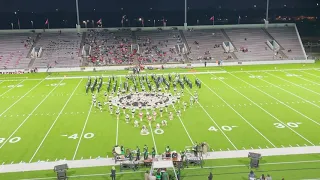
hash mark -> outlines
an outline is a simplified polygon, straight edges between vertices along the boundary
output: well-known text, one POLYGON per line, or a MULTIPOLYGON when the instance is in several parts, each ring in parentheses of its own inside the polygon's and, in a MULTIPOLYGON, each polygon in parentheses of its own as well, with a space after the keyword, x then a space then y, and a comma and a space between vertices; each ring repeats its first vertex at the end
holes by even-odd
POLYGON ((59 160, 57 159, 56 157, 55 161, 59 160))
POLYGON ((307 144, 303 144, 306 146, 307 148, 307 144))
POLYGON ((1 164, 4 165, 6 163, 4 162, 1 164))
POLYGON ((292 147, 290 143, 289 145, 291 147, 292 147))
POLYGON ((242 148, 245 150, 246 150, 244 147, 242 148))
POLYGON ((253 150, 253 147, 250 148, 253 150))
POLYGON ((269 147, 267 146, 265 147, 269 149, 269 147))
POLYGON ((10 163, 13 164, 15 162, 13 161, 10 163))
POLYGON ((229 150, 231 149, 227 148, 228 151, 231 151, 229 150))
POLYGON ((90 160, 92 158, 90 155, 90 160))
POLYGON ((300 147, 299 144, 295 144, 299 147, 300 147))
POLYGON ((219 150, 222 151, 222 149, 219 150))
POLYGON ((262 147, 258 146, 259 149, 262 149, 260 148, 262 147))
POLYGON ((280 146, 284 148, 284 146, 282 145, 280 146))
POLYGON ((83 160, 83 157, 81 157, 81 160, 83 160))
POLYGON ((49 160, 48 158, 46 162, 50 161, 49 160))

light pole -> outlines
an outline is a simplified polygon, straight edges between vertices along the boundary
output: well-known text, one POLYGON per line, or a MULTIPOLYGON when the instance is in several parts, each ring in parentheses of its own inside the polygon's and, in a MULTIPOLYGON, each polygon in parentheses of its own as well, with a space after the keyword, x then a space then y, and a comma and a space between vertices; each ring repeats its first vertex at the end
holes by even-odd
POLYGON ((76 0, 76 5, 77 19, 77 28, 79 34, 80 32, 80 28, 81 28, 80 24, 79 15, 78 0, 76 0))
POLYGON ((31 21, 32 29, 34 29, 34 24, 33 23, 35 22, 31 21))
POLYGON ((13 23, 11 23, 12 31, 13 29, 13 23))
POLYGON ((267 4, 266 13, 265 28, 268 28, 269 20, 268 18, 269 14, 269 0, 267 0, 267 4))
POLYGON ((184 21, 184 28, 187 29, 187 0, 185 0, 185 8, 184 6, 185 10, 184 21))
POLYGON ((92 22, 92 28, 94 28, 94 20, 90 21, 92 22))

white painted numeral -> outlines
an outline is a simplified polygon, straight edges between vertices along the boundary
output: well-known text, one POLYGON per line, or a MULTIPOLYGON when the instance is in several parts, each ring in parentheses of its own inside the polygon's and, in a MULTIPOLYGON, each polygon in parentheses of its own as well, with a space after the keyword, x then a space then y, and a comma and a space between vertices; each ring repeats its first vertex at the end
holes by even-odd
POLYGON ((212 126, 207 130, 212 131, 218 131, 218 129, 217 129, 213 126, 212 126))
MULTIPOLYGON (((298 123, 291 122, 286 123, 286 125, 293 128, 297 128, 300 126, 298 125, 302 123, 296 122, 298 123)), ((278 128, 285 128, 286 126, 284 124, 280 123, 274 123, 275 127, 278 128)))
MULTIPOLYGON (((16 143, 20 141, 21 139, 21 137, 14 137, 10 139, 9 142, 10 143, 16 143)), ((0 144, 5 142, 6 138, 0 138, 0 144)))
POLYGON ((164 133, 164 130, 160 129, 156 129, 155 128, 154 133, 159 135, 164 133))
POLYGON ((222 126, 222 128, 221 126, 222 130, 227 131, 231 131, 232 129, 232 127, 228 126, 222 126))
POLYGON ((9 141, 9 143, 16 143, 20 141, 21 139, 21 137, 13 137, 15 138, 11 138, 9 141))
POLYGON ((68 137, 70 139, 77 139, 78 138, 78 134, 74 134, 68 137))
POLYGON ((84 136, 84 138, 89 139, 93 138, 94 136, 94 134, 92 133, 86 133, 84 136))

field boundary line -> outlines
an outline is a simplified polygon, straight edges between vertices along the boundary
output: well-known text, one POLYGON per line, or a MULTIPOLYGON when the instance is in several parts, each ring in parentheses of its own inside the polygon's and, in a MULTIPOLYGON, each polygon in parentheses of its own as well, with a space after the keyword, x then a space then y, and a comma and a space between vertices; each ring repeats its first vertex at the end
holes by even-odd
POLYGON ((22 126, 29 118, 38 108, 49 96, 58 86, 59 88, 59 86, 64 79, 62 79, 58 84, 58 85, 53 88, 46 96, 32 111, 25 119, 14 131, 3 143, 0 147, 0 150, 8 141, 22 126))
POLYGON ((279 119, 265 109, 263 108, 255 102, 237 90, 228 84, 222 81, 220 82, 222 82, 230 88, 232 89, 245 98, 258 107, 273 118, 277 121, 279 122, 285 126, 297 135, 301 137, 303 139, 312 145, 314 146, 316 145, 309 140, 303 136, 299 133, 294 130, 286 124, 284 123, 279 119))
POLYGON ((271 143, 269 144, 276 148, 276 146, 265 136, 257 129, 245 118, 236 110, 225 100, 214 91, 206 84, 201 80, 198 78, 209 90, 213 93, 221 100, 232 110, 243 120, 250 126, 259 134, 268 142, 271 143))
MULTIPOLYGON (((191 137, 189 133, 182 120, 180 116, 178 116, 178 118, 180 121, 188 137, 192 144, 193 146, 194 144, 194 142, 191 137)), ((173 103, 172 106, 174 110, 176 113, 177 115, 177 111, 173 103)), ((164 88, 163 88, 163 84, 161 83, 162 90, 163 89, 166 89, 164 88)))
POLYGON ((301 70, 298 72, 302 72, 303 73, 308 74, 315 77, 320 78, 320 76, 310 73, 305 72, 301 70))
POLYGON ((26 93, 22 96, 10 106, 4 111, 0 114, 0 117, 11 108, 23 98, 28 94, 40 84, 44 81, 44 79, 41 81, 32 88, 26 93))
POLYGON ((68 99, 62 108, 55 120, 52 124, 51 126, 42 140, 40 144, 29 161, 29 163, 32 162, 32 161, 38 152, 44 142, 54 126, 57 121, 66 107, 69 102, 73 96, 75 92, 76 91, 83 80, 82 78, 77 85, 68 99))
MULTIPOLYGON (((260 78, 260 80, 269 84, 278 88, 278 89, 282 89, 281 90, 286 92, 306 102, 307 102, 312 105, 318 108, 320 108, 320 106, 317 105, 308 100, 305 99, 293 93, 278 86, 274 84, 269 82, 270 81, 263 80, 265 79, 260 78)), ((253 76, 253 74, 247 73, 248 74, 253 76)))
MULTIPOLYGON (((216 122, 211 116, 205 109, 198 100, 197 101, 200 106, 208 116, 211 120, 217 127, 221 132, 227 139, 236 150, 238 150, 238 149, 230 139, 224 132, 216 122)), ((194 98, 194 97, 188 89, 188 93, 194 98)), ((207 85, 203 83, 205 86, 207 85)), ((196 77, 195 74, 194 76, 196 77)))
POLYGON ((320 123, 316 121, 304 114, 293 108, 280 100, 267 93, 251 84, 240 78, 231 74, 229 75, 231 75, 238 79, 254 88, 259 91, 263 93, 268 96, 277 101, 283 105, 287 107, 295 112, 308 119, 316 124, 320 126, 320 123))
POLYGON ((19 85, 25 81, 26 80, 22 80, 22 81, 15 85, 11 88, 4 92, 5 93, 0 94, 0 98, 1 97, 10 91, 15 88, 19 85))
MULTIPOLYGON (((248 165, 240 164, 232 164, 230 165, 212 166, 204 166, 203 168, 199 167, 192 167, 186 168, 183 170, 188 170, 207 169, 219 169, 237 167, 248 167, 248 165)), ((279 162, 265 163, 261 163, 258 165, 263 166, 274 165, 293 164, 314 163, 316 163, 320 162, 320 160, 311 160, 309 161, 287 161, 279 162)), ((91 174, 75 175, 67 176, 71 178, 84 177, 105 176, 107 176, 111 174, 112 173, 102 173, 100 174, 91 174)), ((20 179, 17 180, 41 180, 52 179, 56 179, 56 177, 45 177, 43 178, 38 178, 20 179)), ((146 171, 130 171, 128 172, 120 172, 116 174, 133 174, 142 173, 146 171)), ((303 180, 320 180, 318 179, 300 179, 303 180)))
MULTIPOLYGON (((270 74, 272 73, 265 72, 265 73, 277 78, 283 81, 285 81, 292 84, 296 86, 304 89, 311 92, 316 94, 319 95, 320 95, 320 93, 314 91, 310 89, 304 87, 300 85, 287 80, 276 75, 270 74)), ((284 72, 283 70, 282 72, 284 72)))
POLYGON ((91 113, 92 107, 93 107, 93 103, 92 103, 89 109, 88 116, 87 114, 86 120, 83 127, 81 134, 79 138, 79 140, 76 147, 73 158, 71 159, 74 160, 77 154, 78 150, 79 147, 82 139, 82 137, 84 133, 88 120, 91 113))

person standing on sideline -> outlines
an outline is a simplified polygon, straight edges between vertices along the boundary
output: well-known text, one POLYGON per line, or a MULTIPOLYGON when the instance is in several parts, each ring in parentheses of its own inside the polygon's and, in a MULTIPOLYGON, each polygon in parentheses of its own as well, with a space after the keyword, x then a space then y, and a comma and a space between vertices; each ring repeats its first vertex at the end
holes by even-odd
POLYGON ((208 177, 208 180, 212 180, 213 179, 213 175, 211 171, 208 177))
POLYGON ((144 175, 144 179, 147 180, 149 180, 149 171, 147 170, 144 175))
POLYGON ((116 176, 116 171, 114 165, 111 170, 111 175, 110 176, 112 180, 115 180, 116 176))
POLYGON ((207 66, 207 62, 205 60, 204 64, 206 68, 207 66))

